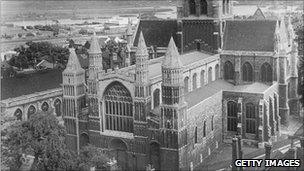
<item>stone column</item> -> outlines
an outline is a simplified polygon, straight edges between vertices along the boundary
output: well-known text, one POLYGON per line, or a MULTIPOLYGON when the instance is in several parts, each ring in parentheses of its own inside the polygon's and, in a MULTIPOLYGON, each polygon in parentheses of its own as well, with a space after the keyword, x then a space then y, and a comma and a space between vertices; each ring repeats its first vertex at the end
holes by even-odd
POLYGON ((241 56, 236 56, 235 59, 235 82, 238 86, 241 82, 241 56))
POLYGON ((259 103, 259 114, 258 129, 258 139, 259 143, 258 144, 259 148, 263 148, 264 144, 263 145, 264 139, 264 115, 263 117, 264 113, 263 112, 264 100, 261 99, 259 103))
POLYGON ((244 99, 240 98, 238 100, 238 119, 237 130, 237 134, 240 135, 241 135, 241 138, 245 133, 245 129, 243 129, 243 125, 242 123, 244 120, 243 116, 242 118, 243 112, 243 100, 244 99))
POLYGON ((295 115, 299 116, 299 107, 298 92, 297 94, 298 88, 298 72, 297 68, 298 48, 297 43, 294 41, 292 45, 292 49, 290 57, 290 71, 289 86, 291 87, 288 87, 289 91, 289 96, 290 94, 288 101, 290 112, 291 115, 295 115))
POLYGON ((272 144, 268 142, 266 143, 265 144, 265 159, 270 159, 271 156, 272 144))
MULTIPOLYGON (((237 137, 238 141, 238 145, 237 143, 238 149, 238 159, 243 159, 242 143, 242 137, 240 136, 237 137)), ((243 168, 241 167, 238 168, 240 169, 238 170, 243 171, 243 168)))
POLYGON ((237 144, 237 138, 233 138, 232 141, 232 170, 235 171, 237 170, 237 167, 235 165, 235 160, 239 159, 238 158, 238 154, 237 149, 238 151, 237 144))

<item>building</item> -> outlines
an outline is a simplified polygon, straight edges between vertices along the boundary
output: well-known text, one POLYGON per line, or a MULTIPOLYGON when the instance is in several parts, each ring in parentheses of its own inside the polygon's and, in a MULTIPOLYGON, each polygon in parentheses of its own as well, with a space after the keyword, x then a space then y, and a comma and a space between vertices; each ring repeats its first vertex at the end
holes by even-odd
POLYGON ((241 20, 232 19, 233 8, 230 0, 182 0, 178 7, 178 18, 174 20, 141 20, 136 29, 136 33, 128 38, 128 59, 133 54, 136 60, 136 64, 120 68, 104 70, 102 63, 102 54, 97 38, 93 36, 89 51, 89 65, 87 78, 85 71, 81 66, 74 49, 70 49, 70 57, 66 68, 62 74, 62 106, 63 117, 68 134, 67 141, 68 147, 76 151, 88 144, 92 144, 102 149, 117 160, 120 167, 124 170, 143 170, 150 163, 156 170, 189 170, 194 168, 216 149, 236 135, 241 135, 245 144, 261 148, 268 141, 275 142, 280 135, 281 124, 288 125, 289 116, 298 114, 298 104, 296 88, 297 84, 297 47, 293 40, 294 36, 291 24, 283 19, 279 20, 273 20, 261 17, 241 20), (156 47, 157 51, 162 50, 163 56, 153 59, 149 59, 149 47, 156 47))

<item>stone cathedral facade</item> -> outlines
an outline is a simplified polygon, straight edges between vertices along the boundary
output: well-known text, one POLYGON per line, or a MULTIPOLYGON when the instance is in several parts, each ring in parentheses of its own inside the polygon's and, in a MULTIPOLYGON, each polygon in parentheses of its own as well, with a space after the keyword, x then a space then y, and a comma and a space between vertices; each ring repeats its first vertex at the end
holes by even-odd
POLYGON ((183 0, 178 7, 178 20, 141 20, 133 37, 128 37, 129 55, 134 55, 136 59, 136 64, 124 68, 104 71, 102 67, 102 53, 98 44, 97 37, 93 36, 89 53, 89 75, 86 80, 85 70, 81 68, 74 50, 70 48, 70 56, 67 66, 62 75, 63 100, 63 117, 68 134, 67 145, 78 152, 84 145, 92 144, 102 149, 111 156, 116 158, 120 167, 124 170, 144 170, 149 163, 157 170, 188 170, 197 166, 217 148, 226 142, 230 143, 232 136, 241 135, 245 144, 257 147, 263 147, 265 142, 276 141, 280 134, 281 124, 288 125, 289 116, 298 112, 297 91, 297 45, 293 42, 294 34, 290 22, 283 20, 269 20, 264 17, 258 17, 254 19, 232 20, 232 3, 228 0, 221 1, 215 0, 183 0), (149 59, 148 49, 151 45, 164 50, 164 55, 154 59, 149 59))

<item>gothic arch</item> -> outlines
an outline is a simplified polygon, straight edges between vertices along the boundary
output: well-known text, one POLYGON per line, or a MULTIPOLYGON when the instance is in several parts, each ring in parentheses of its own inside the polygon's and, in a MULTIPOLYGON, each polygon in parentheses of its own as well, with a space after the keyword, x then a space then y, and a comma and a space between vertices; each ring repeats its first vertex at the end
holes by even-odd
POLYGON ((60 100, 60 99, 57 98, 54 102, 54 106, 56 115, 57 117, 62 115, 62 104, 60 100))
POLYGON ((30 105, 27 111, 27 118, 29 119, 32 115, 36 113, 36 109, 34 105, 30 105))
POLYGON ((195 72, 192 77, 192 88, 194 91, 197 87, 197 75, 195 72))
POLYGON ((249 82, 253 81, 253 68, 251 64, 249 62, 245 62, 242 67, 242 75, 243 81, 249 82))
POLYGON ((233 80, 234 78, 234 68, 233 64, 229 61, 226 61, 224 64, 224 79, 227 80, 233 80))
POLYGON ((47 112, 49 109, 49 104, 47 102, 43 102, 41 106, 41 110, 45 112, 47 112))
POLYGON ((89 144, 89 137, 87 133, 82 133, 80 136, 80 147, 81 147, 85 146, 89 144))
POLYGON ((237 107, 237 103, 233 101, 229 101, 227 104, 227 130, 230 131, 237 131, 237 111, 238 113, 237 107))
POLYGON ((189 14, 191 15, 195 15, 196 13, 196 4, 195 0, 189 0, 189 14))
POLYGON ((273 79, 272 76, 273 78, 272 73, 272 68, 270 64, 266 62, 261 66, 261 72, 260 70, 261 74, 261 81, 264 82, 272 82, 273 79))
POLYGON ((103 97, 105 104, 105 119, 106 129, 109 130, 119 131, 126 132, 133 132, 133 103, 131 95, 127 88, 121 83, 117 81, 115 81, 110 84, 107 87, 104 92, 103 97), (120 107, 119 104, 123 104, 120 107))
POLYGON ((219 65, 217 63, 215 66, 215 80, 219 79, 219 65))
POLYGON ((212 67, 209 67, 208 72, 208 83, 211 83, 213 79, 212 76, 212 67))
POLYGON ((185 77, 184 80, 184 90, 186 94, 189 90, 189 77, 185 77))
POLYGON ((201 14, 206 15, 207 15, 207 13, 208 5, 206 0, 200 0, 200 2, 201 14))
POLYGON ((159 90, 158 88, 154 90, 153 95, 153 104, 154 108, 158 107, 160 104, 160 88, 159 90))
POLYGON ((22 113, 23 113, 21 109, 20 108, 16 109, 16 111, 14 112, 14 116, 15 116, 17 120, 22 120, 22 113))
POLYGON ((201 76, 200 80, 201 84, 201 87, 205 85, 205 72, 203 69, 201 72, 201 76))
POLYGON ((246 121, 246 133, 250 133, 255 134, 257 131, 257 125, 256 121, 257 115, 257 110, 254 104, 252 103, 248 103, 245 105, 246 121))

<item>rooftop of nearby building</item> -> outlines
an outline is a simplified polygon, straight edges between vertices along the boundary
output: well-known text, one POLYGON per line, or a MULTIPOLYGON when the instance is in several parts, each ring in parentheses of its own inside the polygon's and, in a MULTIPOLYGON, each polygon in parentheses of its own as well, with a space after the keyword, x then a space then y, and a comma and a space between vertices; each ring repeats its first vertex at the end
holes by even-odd
POLYGON ((275 20, 227 20, 224 33, 224 39, 223 50, 246 51, 265 51, 270 52, 274 51, 275 40, 276 22, 275 20))
POLYGON ((26 95, 51 89, 59 88, 61 87, 62 79, 62 70, 56 69, 52 69, 54 70, 45 70, 32 73, 28 74, 19 74, 14 77, 7 78, 3 78, 1 81, 1 100, 4 100, 10 98, 14 98, 19 96, 26 95))

